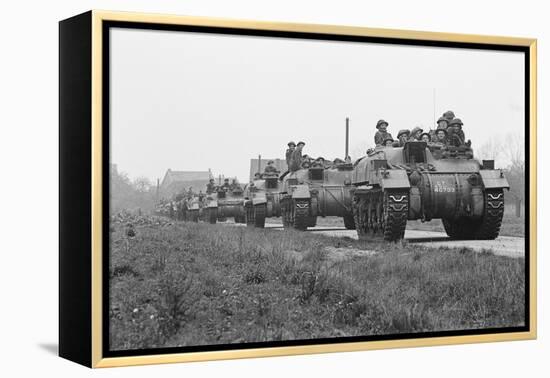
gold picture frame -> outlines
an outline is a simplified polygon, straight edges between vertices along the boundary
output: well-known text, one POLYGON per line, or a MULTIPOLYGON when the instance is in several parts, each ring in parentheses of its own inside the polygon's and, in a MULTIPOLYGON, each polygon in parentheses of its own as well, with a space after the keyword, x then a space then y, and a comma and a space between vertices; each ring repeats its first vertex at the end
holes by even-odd
POLYGON ((275 356, 457 344, 535 339, 537 334, 536 255, 537 166, 536 162, 537 86, 537 39, 373 28, 363 27, 289 23, 136 13, 93 10, 60 23, 60 91, 73 89, 72 96, 60 93, 61 183, 61 238, 66 238, 69 231, 76 232, 75 240, 62 241, 60 247, 60 355, 64 357, 91 367, 106 367, 275 356), (105 80, 103 49, 104 49, 104 29, 107 22, 160 25, 208 27, 339 36, 372 37, 403 41, 411 40, 429 43, 450 43, 525 47, 528 58, 529 107, 526 111, 529 117, 529 235, 528 267, 529 271, 528 299, 529 329, 521 332, 413 338, 390 340, 351 342, 229 350, 220 350, 117 357, 104 357, 103 310, 104 285, 103 242, 104 223, 107 216, 103 203, 104 175, 105 163, 103 159, 104 107, 103 87, 105 80), (65 188, 70 174, 70 166, 64 163, 69 153, 76 153, 69 145, 76 137, 89 144, 89 171, 82 173, 90 178, 82 182, 82 188, 90 190, 84 193, 65 188), (81 196, 90 194, 83 204, 88 221, 78 225, 74 224, 67 208, 69 202, 82 200, 81 196), (82 78, 82 72, 67 73, 69 61, 86 62, 85 64, 91 76, 82 78), (89 127, 80 132, 74 129, 77 122, 89 121, 89 127), (74 82, 82 84, 82 96, 74 95, 74 82), (89 312, 89 316, 75 320, 83 315, 73 307, 85 303, 79 311, 89 312), (73 101, 79 101, 82 112, 74 113, 73 101), (68 271, 87 272, 81 277, 75 277, 68 271), (84 346, 80 351, 75 351, 78 338, 84 346), (85 250, 83 259, 71 255, 85 250), (80 300, 75 300, 78 290, 82 290, 80 300), (88 236, 84 239, 77 237, 82 233, 88 236), (90 280, 86 287, 82 280, 90 280))

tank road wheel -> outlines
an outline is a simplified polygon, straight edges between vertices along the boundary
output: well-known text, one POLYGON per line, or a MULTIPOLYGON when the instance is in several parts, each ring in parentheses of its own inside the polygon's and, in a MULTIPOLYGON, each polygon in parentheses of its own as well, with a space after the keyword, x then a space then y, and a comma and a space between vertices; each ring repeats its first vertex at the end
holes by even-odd
POLYGON ((267 211, 267 207, 266 204, 259 204, 261 205, 256 205, 253 207, 254 219, 254 226, 258 228, 264 228, 265 226, 265 220, 267 211))
POLYGON ((290 199, 288 198, 283 198, 281 201, 281 216, 283 224, 284 229, 291 227, 290 216, 291 218, 290 205, 290 199))
POLYGON ((356 225, 356 229, 359 239, 362 240, 366 238, 367 229, 365 211, 365 207, 366 199, 362 196, 355 194, 353 196, 352 208, 353 210, 354 221, 356 225))
POLYGON ((206 221, 207 221, 211 224, 216 224, 217 220, 217 208, 208 208, 206 214, 206 221))
POLYGON ((297 230, 304 231, 306 230, 310 221, 309 209, 310 205, 309 200, 300 199, 292 200, 291 219, 291 223, 293 228, 297 230))
POLYGON ((374 190, 367 193, 354 194, 353 205, 353 215, 359 239, 382 238, 387 241, 395 241, 403 239, 408 215, 408 192, 396 190, 383 192, 379 190, 374 190))
POLYGON ((354 215, 352 214, 353 215, 348 215, 343 217, 345 228, 349 230, 353 230, 356 229, 355 221, 354 219, 354 215))
POLYGON ((253 206, 246 206, 245 209, 245 220, 247 227, 251 227, 254 226, 255 221, 254 216, 254 210, 253 206))
POLYGON ((497 238, 499 234, 504 212, 504 196, 502 188, 495 190, 486 190, 484 195, 485 203, 484 216, 480 219, 471 219, 467 218, 451 219, 443 219, 443 223, 445 230, 450 237, 454 239, 466 239, 493 240, 497 238))
POLYGON ((355 226, 359 239, 363 240, 381 238, 382 236, 381 229, 382 207, 383 202, 382 197, 383 193, 378 189, 375 190, 358 194, 354 194, 352 206, 355 226))

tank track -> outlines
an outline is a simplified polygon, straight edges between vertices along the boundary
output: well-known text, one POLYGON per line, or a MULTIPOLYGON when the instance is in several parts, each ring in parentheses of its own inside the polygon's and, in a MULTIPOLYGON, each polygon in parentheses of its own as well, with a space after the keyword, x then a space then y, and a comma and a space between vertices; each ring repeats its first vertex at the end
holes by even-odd
POLYGON ((216 224, 217 220, 217 208, 209 208, 207 211, 207 221, 211 224, 216 224))
POLYGON ((443 219, 443 224, 446 231, 449 236, 454 239, 493 240, 497 238, 499 234, 504 212, 504 194, 502 189, 485 190, 484 197, 485 203, 483 219, 475 220, 466 218, 462 218, 457 220, 443 219))
POLYGON ((250 227, 254 226, 255 221, 254 216, 254 210, 253 206, 245 206, 245 218, 246 224, 249 228, 250 227))
POLYGON ((485 210, 483 219, 476 233, 476 239, 493 240, 497 238, 499 234, 504 212, 504 194, 502 189, 495 190, 485 190, 485 210))
POLYGON ((351 230, 352 230, 356 229, 355 218, 354 214, 346 216, 343 217, 344 224, 346 229, 351 230))
POLYGON ((265 226, 265 220, 267 211, 267 207, 265 203, 260 205, 255 205, 252 210, 254 214, 254 226, 260 228, 264 228, 265 226))
POLYGON ((292 211, 292 224, 294 229, 302 231, 306 230, 310 222, 309 209, 310 205, 308 200, 293 200, 292 203, 293 208, 292 211))
POLYGON ((409 202, 408 190, 406 191, 386 191, 384 197, 384 211, 383 224, 384 240, 391 241, 396 241, 404 238, 408 214, 409 202))
POLYGON ((382 238, 387 241, 395 241, 403 239, 407 222, 409 202, 408 190, 399 190, 383 191, 380 189, 376 189, 371 192, 358 194, 354 192, 353 199, 353 215, 357 232, 360 239, 371 239, 382 238))
POLYGON ((285 229, 291 227, 290 218, 290 214, 291 216, 289 205, 290 207, 290 198, 283 198, 280 203, 281 209, 281 215, 283 226, 285 229))

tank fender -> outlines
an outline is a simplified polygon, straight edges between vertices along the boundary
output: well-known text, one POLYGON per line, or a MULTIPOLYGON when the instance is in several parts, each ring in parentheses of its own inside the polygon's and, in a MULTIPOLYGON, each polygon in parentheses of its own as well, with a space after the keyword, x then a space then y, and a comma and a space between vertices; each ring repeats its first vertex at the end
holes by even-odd
POLYGON ((297 185, 294 189, 292 193, 292 198, 295 199, 310 199, 311 196, 308 185, 297 185))
POLYGON ((205 207, 210 208, 217 208, 218 206, 217 200, 208 200, 207 202, 207 206, 205 207))
POLYGON ((480 170, 479 173, 481 177, 483 184, 486 189, 503 188, 509 189, 509 184, 502 171, 500 170, 480 170))
POLYGON ((379 177, 381 187, 384 189, 401 188, 410 188, 410 184, 408 176, 406 171, 401 169, 392 169, 388 170, 379 170, 377 173, 379 177))

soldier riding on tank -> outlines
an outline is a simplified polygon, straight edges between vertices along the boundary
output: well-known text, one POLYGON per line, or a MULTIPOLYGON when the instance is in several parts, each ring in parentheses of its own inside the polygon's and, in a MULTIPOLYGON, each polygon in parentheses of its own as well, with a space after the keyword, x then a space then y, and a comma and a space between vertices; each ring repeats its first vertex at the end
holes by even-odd
POLYGON ((423 133, 422 133, 420 137, 420 141, 426 142, 427 144, 431 142, 432 139, 429 133, 425 132, 423 133))
POLYGON ((265 168, 264 169, 264 174, 272 175, 276 174, 280 173, 274 165, 274 161, 273 160, 269 160, 265 168))
POLYGON ((206 192, 207 194, 211 194, 215 191, 216 187, 214 179, 211 178, 209 181, 209 183, 207 185, 206 192))
POLYGON ((448 144, 456 147, 461 146, 465 144, 464 135, 462 128, 462 123, 461 119, 455 118, 449 123, 449 127, 447 129, 448 144))
POLYGON ((401 147, 408 141, 410 135, 410 131, 407 129, 401 129, 398 134, 397 137, 398 139, 395 143, 394 141, 394 145, 398 145, 396 146, 401 147))
POLYGON ((447 110, 449 111, 444 112, 442 116, 442 117, 446 119, 448 124, 456 117, 454 112, 451 110, 447 110))
POLYGON ((390 125, 384 120, 382 119, 377 122, 376 127, 378 130, 375 134, 374 138, 375 144, 376 145, 378 146, 383 144, 384 140, 388 138, 392 138, 391 134, 387 131, 387 127, 390 125))
POLYGON ((417 126, 418 127, 413 128, 411 132, 409 140, 412 141, 416 141, 420 140, 420 137, 423 132, 423 130, 421 127, 417 126))
POLYGON ((448 125, 449 121, 448 119, 442 116, 437 120, 437 125, 436 130, 431 130, 430 129, 429 134, 432 142, 437 142, 436 131, 441 129, 446 130, 447 130, 448 125))
POLYGON ((386 147, 393 147, 394 142, 393 138, 389 137, 391 138, 386 138, 383 143, 383 146, 386 147))
POLYGON ((286 158, 287 167, 290 167, 291 162, 292 158, 292 155, 296 147, 296 144, 292 141, 291 141, 286 145, 288 145, 288 149, 287 149, 285 154, 286 158))
POLYGON ((296 171, 300 169, 302 165, 302 150, 305 145, 305 143, 300 141, 297 145, 295 149, 293 151, 290 159, 289 170, 292 171, 296 171))

